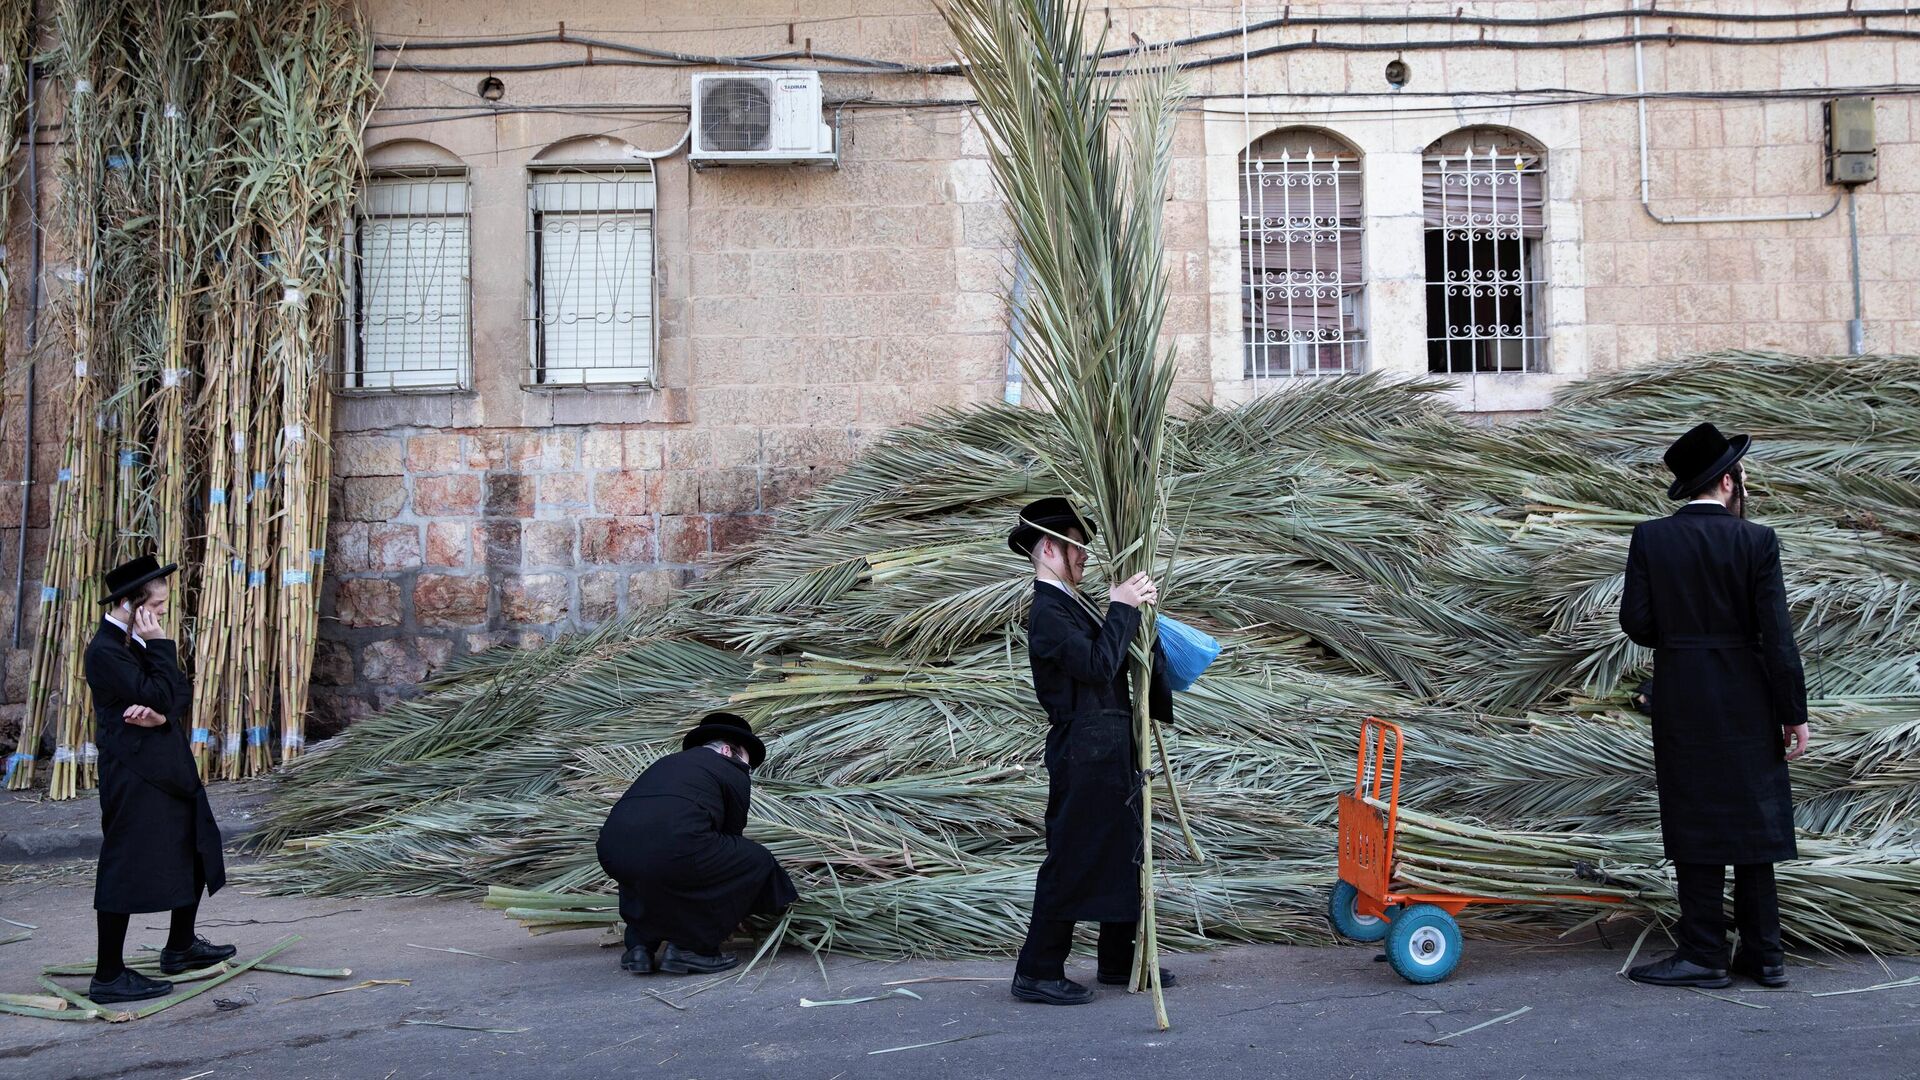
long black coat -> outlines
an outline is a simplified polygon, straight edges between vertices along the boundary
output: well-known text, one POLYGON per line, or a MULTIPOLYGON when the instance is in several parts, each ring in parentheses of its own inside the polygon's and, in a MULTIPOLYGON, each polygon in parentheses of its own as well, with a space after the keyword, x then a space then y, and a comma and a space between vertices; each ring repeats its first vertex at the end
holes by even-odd
POLYGON ((1781 568, 1779 540, 1773 530, 1738 518, 1720 505, 1689 504, 1670 517, 1644 522, 1633 531, 1619 622, 1632 640, 1655 650, 1652 723, 1665 855, 1675 862, 1734 864, 1775 862, 1796 857, 1789 776, 1784 757, 1783 728, 1807 722, 1804 673, 1792 633, 1781 568))
POLYGON ((103 838, 96 881, 95 908, 103 912, 136 913, 168 910, 196 902, 203 884, 209 896, 223 886, 225 877, 220 835, 190 750, 191 683, 179 667, 174 642, 163 639, 135 645, 119 627, 103 620, 84 654, 84 669, 95 707, 103 838), (153 729, 128 724, 122 719, 126 708, 137 703, 166 716, 168 723, 153 729))
POLYGON ((765 847, 743 837, 751 799, 748 769, 703 746, 662 757, 642 773, 612 810, 599 835, 596 849, 603 869, 619 884, 621 917, 644 943, 667 941, 696 952, 713 954, 748 914, 777 914, 798 897, 791 880, 765 847))
MULTIPOLYGON (((1027 630, 1035 693, 1050 722, 1044 757, 1049 774, 1046 856, 1036 878, 1034 918, 1045 920, 1128 922, 1138 919, 1141 903, 1139 869, 1142 853, 1138 760, 1129 683, 1128 649, 1139 628, 1140 611, 1126 604, 1110 603, 1104 621, 1097 620, 1080 602, 1055 585, 1037 580, 1027 630)), ((1172 722, 1171 693, 1165 681, 1157 647, 1149 697, 1150 715, 1164 723, 1172 722)))

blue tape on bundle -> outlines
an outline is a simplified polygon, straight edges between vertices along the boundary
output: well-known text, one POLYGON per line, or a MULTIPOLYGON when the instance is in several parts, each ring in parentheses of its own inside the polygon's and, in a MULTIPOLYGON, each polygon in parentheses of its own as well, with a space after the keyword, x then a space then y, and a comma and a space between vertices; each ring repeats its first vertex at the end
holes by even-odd
POLYGON ((118 463, 121 468, 132 468, 135 462, 135 456, 133 451, 129 450, 121 450, 118 456, 118 463))
POLYGON ((191 744, 196 745, 212 745, 214 741, 213 734, 210 729, 196 728, 191 730, 191 744))
POLYGON ((269 738, 269 730, 266 726, 249 727, 246 733, 248 746, 264 746, 269 738))
POLYGON ((227 491, 223 488, 213 488, 209 490, 208 501, 210 506, 224 505, 227 501, 227 491))
POLYGON ((269 251, 259 253, 259 259, 262 265, 272 265, 275 260, 275 254, 269 251))
POLYGON ((110 169, 118 171, 127 169, 131 163, 128 155, 116 153, 108 155, 106 163, 110 169))
POLYGON ((244 573, 246 569, 244 559, 235 558, 231 561, 230 566, 231 572, 237 574, 244 573))
POLYGON ((249 573, 248 580, 248 586, 251 588, 263 586, 266 579, 266 575, 265 571, 256 570, 249 573))
POLYGON ((325 553, 325 549, 321 548, 315 548, 310 551, 311 562, 320 563, 324 561, 325 553))
POLYGON ((28 752, 15 752, 6 758, 4 777, 5 782, 10 783, 18 766, 23 763, 32 763, 34 755, 28 752))
POLYGON ((268 487, 268 474, 263 471, 256 471, 253 475, 253 487, 256 489, 264 489, 268 487))
POLYGON ((1165 616, 1156 616, 1157 635, 1166 661, 1168 685, 1175 691, 1186 691, 1222 651, 1220 643, 1207 634, 1165 616))
POLYGON ((283 572, 282 586, 304 585, 311 583, 311 576, 309 572, 304 570, 287 570, 283 572))
POLYGON ((62 468, 58 470, 57 479, 58 483, 70 482, 72 478, 72 474, 70 468, 62 468))
POLYGON ((43 586, 41 594, 41 602, 46 603, 50 603, 56 601, 58 597, 59 591, 57 587, 47 586, 43 586))

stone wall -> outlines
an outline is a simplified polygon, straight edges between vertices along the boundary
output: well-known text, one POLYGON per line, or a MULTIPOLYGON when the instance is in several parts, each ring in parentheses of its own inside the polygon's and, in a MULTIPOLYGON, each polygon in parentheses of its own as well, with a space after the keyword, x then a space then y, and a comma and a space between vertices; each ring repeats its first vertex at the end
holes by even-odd
MULTIPOLYGON (((336 410, 334 512, 314 699, 319 731, 386 705, 453 657, 498 644, 529 646, 627 613, 667 594, 889 428, 939 409, 1004 398, 1011 237, 959 79, 908 73, 854 73, 841 61, 818 60, 842 156, 838 167, 694 170, 679 150, 654 159, 659 338, 655 388, 564 392, 528 386, 528 165, 556 146, 580 145, 637 163, 675 146, 688 124, 689 69, 611 65, 517 72, 508 66, 582 58, 578 43, 429 51, 432 40, 555 31, 560 21, 606 39, 709 56, 823 52, 923 65, 949 60, 948 38, 931 2, 752 0, 726 5, 598 1, 500 11, 446 0, 372 0, 364 6, 381 41, 408 41, 411 62, 499 65, 505 96, 494 106, 475 95, 481 73, 393 71, 367 137, 371 155, 430 151, 463 167, 471 199, 472 379, 459 392, 343 395, 336 410)), ((1495 125, 1527 135, 1547 156, 1551 371, 1456 378, 1460 406, 1495 414, 1539 408, 1567 381, 1677 353, 1736 346, 1843 352, 1851 303, 1847 208, 1811 220, 1665 226, 1641 209, 1635 61, 1631 47, 1404 49, 1406 40, 1476 39, 1476 27, 1400 22, 1415 15, 1565 16, 1626 6, 1565 0, 1420 1, 1371 26, 1316 27, 1322 39, 1392 45, 1388 51, 1317 51, 1306 28, 1262 29, 1247 44, 1294 48, 1240 64, 1238 34, 1189 46, 1183 57, 1226 61, 1194 69, 1177 135, 1166 221, 1169 281, 1168 344, 1179 351, 1179 398, 1230 403, 1262 390, 1242 379, 1236 168, 1245 145, 1285 125, 1311 126, 1342 137, 1364 154, 1371 368, 1425 372, 1419 173, 1422 148, 1460 126, 1495 125), (1398 58, 1413 70, 1404 91, 1386 86, 1383 67, 1398 58)), ((1779 47, 1656 43, 1646 48, 1653 211, 1668 215, 1820 213, 1839 195, 1820 178, 1820 96, 1851 91, 1877 95, 1881 177, 1857 192, 1868 347, 1920 351, 1920 265, 1904 257, 1920 220, 1920 118, 1907 88, 1920 82, 1920 43, 1884 38, 1841 38, 1779 47)), ((1234 0, 1114 5, 1095 8, 1114 42, 1167 40, 1233 28, 1242 10, 1234 0)), ((33 593, 59 431, 58 388, 42 384, 27 590, 33 593)), ((1632 32, 1629 19, 1488 30, 1497 39, 1607 37, 1632 32)), ((1833 0, 1722 0, 1687 10, 1826 13, 1833 0)), ((1767 24, 1770 35, 1854 30, 1860 19, 1767 24)), ((1294 4, 1295 16, 1379 14, 1377 3, 1294 4)), ((25 693, 24 660, 10 656, 0 698, 17 703, 25 693)), ((1737 37, 1752 28, 1703 22, 1679 29, 1737 37)), ((1920 31, 1920 17, 1868 19, 1870 27, 1920 31)), ((19 535, 0 532, 0 579, 19 535)), ((12 259, 15 298, 26 296, 23 259, 12 259)), ((17 433, 0 464, 17 476, 17 433)), ((1679 17, 1664 11, 1646 27, 1658 34, 1679 17)), ((27 250, 17 222, 11 251, 27 250)))

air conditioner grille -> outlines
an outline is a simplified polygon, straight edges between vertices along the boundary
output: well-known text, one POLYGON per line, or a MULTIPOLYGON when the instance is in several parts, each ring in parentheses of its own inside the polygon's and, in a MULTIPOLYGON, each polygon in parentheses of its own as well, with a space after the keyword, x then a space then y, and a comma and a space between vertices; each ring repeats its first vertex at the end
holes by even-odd
POLYGON ((702 86, 700 103, 701 127, 699 134, 701 148, 712 151, 761 151, 769 149, 772 143, 773 105, 769 81, 760 78, 708 79, 702 86))

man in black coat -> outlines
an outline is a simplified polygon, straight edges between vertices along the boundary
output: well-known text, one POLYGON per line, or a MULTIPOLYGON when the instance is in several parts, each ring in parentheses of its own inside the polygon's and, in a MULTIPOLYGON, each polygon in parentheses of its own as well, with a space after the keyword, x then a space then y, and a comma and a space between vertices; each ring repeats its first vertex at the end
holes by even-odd
POLYGON ((163 626, 173 565, 162 566, 150 555, 119 566, 105 575, 107 611, 84 656, 84 669, 95 707, 103 838, 96 880, 98 952, 88 997, 101 1004, 141 1000, 169 993, 171 983, 149 978, 124 966, 124 942, 131 913, 171 911, 171 931, 161 955, 162 973, 175 974, 202 968, 235 955, 233 946, 214 946, 193 932, 201 890, 212 896, 225 882, 221 839, 188 744, 192 689, 163 626))
POLYGON ((1716 988, 1730 984, 1729 969, 1772 987, 1786 984, 1773 863, 1797 857, 1787 762, 1804 754, 1809 742, 1804 676, 1792 631, 1775 531, 1745 520, 1745 481, 1740 461, 1752 444, 1748 436, 1724 437, 1712 424, 1701 424, 1676 441, 1664 457, 1675 478, 1668 497, 1691 500, 1670 517, 1644 522, 1632 532, 1619 622, 1632 641, 1656 650, 1651 702, 1655 763, 1665 854, 1674 864, 1680 909, 1675 954, 1629 972, 1634 980, 1659 985, 1716 988), (1728 965, 1723 889, 1727 865, 1734 866, 1734 905, 1741 949, 1728 965))
MULTIPOLYGON (((1138 768, 1128 662, 1130 646, 1139 632, 1140 606, 1156 601, 1156 584, 1144 573, 1112 586, 1104 619, 1095 616, 1077 587, 1084 571, 1087 539, 1094 531, 1064 498, 1048 498, 1027 505, 1008 539, 1010 549, 1029 559, 1036 575, 1027 641, 1035 693, 1050 722, 1044 755, 1049 781, 1046 830, 1047 855, 1037 875, 1031 925, 1016 966, 1011 993, 1021 1001, 1063 1005, 1085 1004, 1094 998, 1091 988, 1066 978, 1064 967, 1077 921, 1099 922, 1097 980, 1104 985, 1128 984, 1141 905, 1140 874, 1143 839, 1139 794, 1145 780, 1138 768)), ((1172 722, 1171 693, 1161 672, 1157 647, 1148 705, 1155 720, 1172 722)), ((1162 986, 1175 984, 1172 974, 1161 972, 1162 986)))
POLYGON ((598 837, 597 854, 604 871, 619 884, 619 910, 626 925, 622 968, 636 974, 721 972, 739 964, 738 956, 721 953, 721 946, 749 914, 781 914, 798 896, 791 880, 765 847, 743 837, 750 803, 749 771, 763 762, 766 748, 744 719, 729 713, 712 713, 683 738, 683 751, 660 758, 642 773, 613 808, 598 837))

